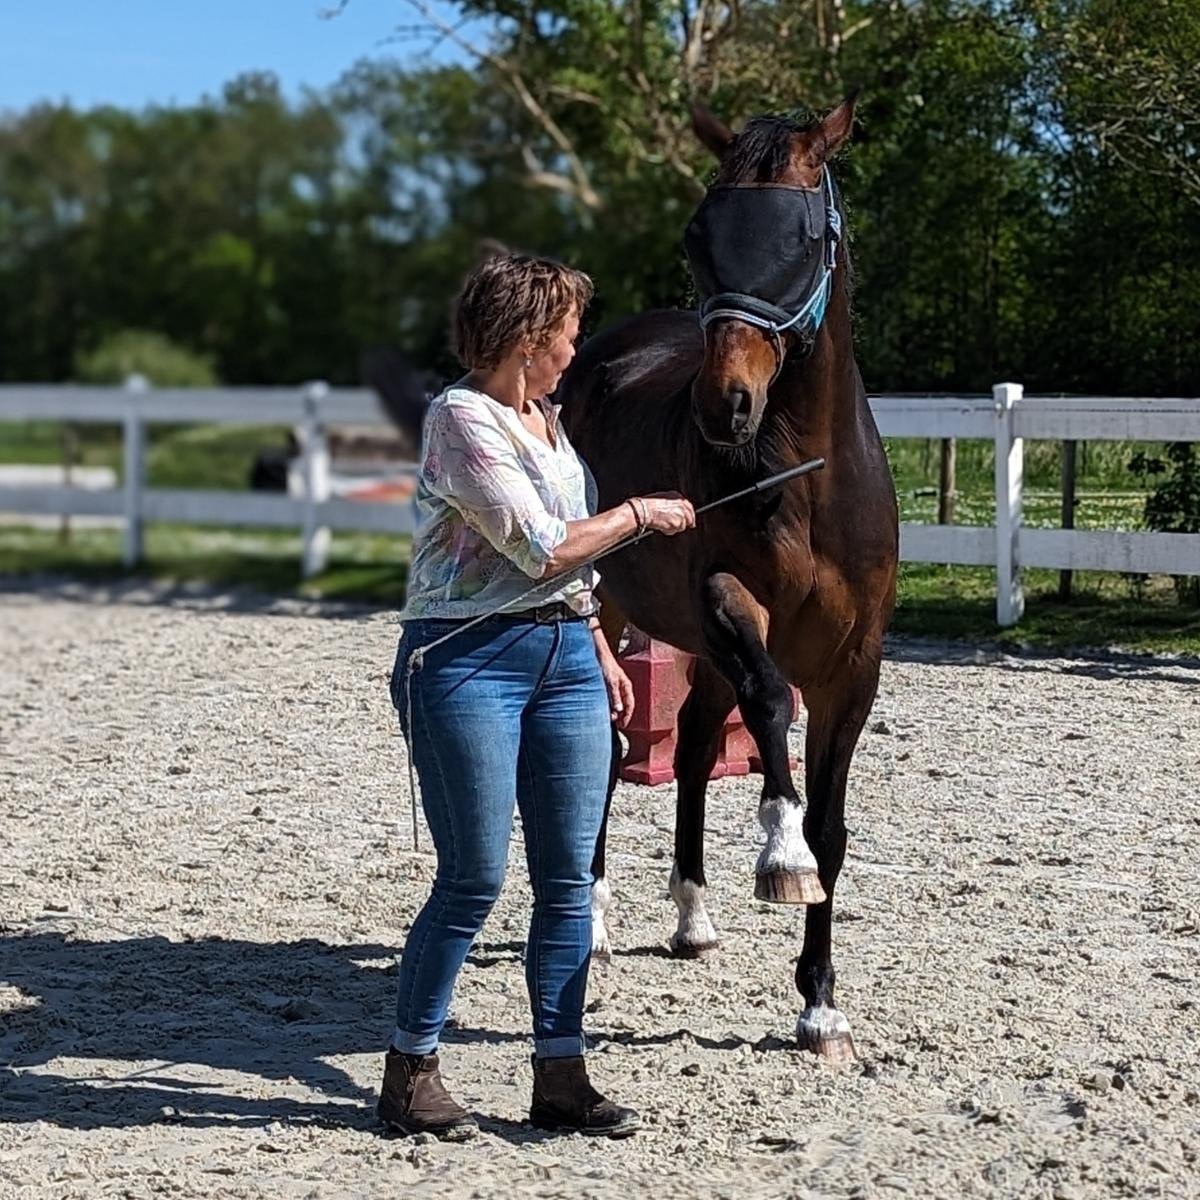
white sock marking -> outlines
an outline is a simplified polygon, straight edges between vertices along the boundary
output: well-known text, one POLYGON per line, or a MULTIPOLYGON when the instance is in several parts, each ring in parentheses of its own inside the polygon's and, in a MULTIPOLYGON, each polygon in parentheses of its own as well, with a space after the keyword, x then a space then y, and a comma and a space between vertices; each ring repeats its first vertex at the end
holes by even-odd
POLYGON ((610 936, 607 929, 605 917, 612 904, 611 890, 605 876, 594 880, 591 893, 592 937, 592 955, 611 956, 612 949, 610 936))
POLYGON ((816 860, 803 835, 803 814, 799 806, 782 797, 765 797, 760 803, 758 811, 759 821, 767 836, 766 843, 759 856, 756 866, 756 873, 762 875, 776 871, 795 872, 817 871, 816 860))
POLYGON ((799 1016, 797 1023, 797 1039, 803 1043, 816 1043, 822 1040, 850 1033, 850 1024, 840 1011, 835 1008, 820 1005, 806 1008, 799 1016))
POLYGON ((691 881, 681 880, 677 865, 672 868, 669 884, 669 891, 679 911, 679 919, 677 929, 671 940, 671 946, 703 947, 716 944, 718 940, 716 931, 707 913, 705 905, 705 888, 691 881))

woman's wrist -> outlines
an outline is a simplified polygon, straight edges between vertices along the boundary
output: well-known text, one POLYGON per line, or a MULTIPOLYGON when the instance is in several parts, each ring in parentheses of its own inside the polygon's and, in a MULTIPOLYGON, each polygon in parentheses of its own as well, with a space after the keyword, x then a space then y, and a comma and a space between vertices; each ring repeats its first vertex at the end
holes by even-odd
POLYGON ((644 502, 640 502, 640 498, 627 498, 624 503, 630 508, 634 519, 635 532, 639 534, 645 531, 647 521, 647 515, 644 502))
POLYGON ((598 620, 593 624, 589 624, 589 629, 592 635, 595 652, 602 663, 607 659, 613 657, 612 650, 598 620))

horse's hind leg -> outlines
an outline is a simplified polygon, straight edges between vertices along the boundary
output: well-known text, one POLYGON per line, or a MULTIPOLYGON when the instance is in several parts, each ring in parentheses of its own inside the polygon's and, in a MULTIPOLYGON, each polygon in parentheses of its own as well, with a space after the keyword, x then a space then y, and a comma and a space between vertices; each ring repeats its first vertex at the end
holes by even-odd
POLYGON ((713 663, 732 686, 745 723, 758 748, 764 779, 758 817, 768 837, 756 865, 755 898, 780 903, 816 904, 826 899, 818 877, 816 860, 805 839, 802 804, 791 777, 787 738, 792 716, 792 697, 789 685, 765 648, 766 614, 741 583, 731 575, 719 572, 705 582, 702 595, 704 640, 713 663))
MULTIPOLYGON (((611 956, 612 948, 606 918, 612 903, 611 891, 606 874, 606 843, 609 816, 623 754, 621 743, 614 726, 612 734, 612 749, 607 793, 604 812, 592 864, 593 882, 591 896, 592 934, 592 957, 607 961, 611 956)), ((601 628, 611 650, 615 654, 626 625, 625 617, 610 600, 604 599, 600 612, 601 628)))
POLYGON ((736 700, 731 688, 711 665, 701 658, 696 663, 691 690, 680 711, 674 764, 677 782, 677 801, 675 835, 675 857, 668 888, 680 914, 677 928, 669 943, 677 957, 696 957, 717 947, 718 937, 705 908, 704 835, 705 803, 708 780, 719 753, 722 728, 736 700))
POLYGON ((833 1062, 851 1060, 854 1052, 849 1023, 834 1003, 835 972, 831 960, 831 924, 834 889, 844 859, 847 838, 844 815, 848 767, 876 693, 879 673, 879 649, 861 652, 837 674, 836 683, 805 689, 804 698, 808 714, 805 759, 808 808, 804 828, 808 843, 816 854, 821 883, 828 898, 807 910, 803 948, 796 968, 796 984, 806 1003, 797 1022, 797 1039, 802 1046, 833 1062))
POLYGON ((592 939, 591 955, 595 958, 606 961, 611 958, 612 948, 606 918, 612 902, 611 893, 606 874, 606 845, 609 816, 623 752, 620 740, 614 727, 612 734, 612 748, 608 786, 604 812, 598 836, 592 864, 593 883, 591 893, 592 939))

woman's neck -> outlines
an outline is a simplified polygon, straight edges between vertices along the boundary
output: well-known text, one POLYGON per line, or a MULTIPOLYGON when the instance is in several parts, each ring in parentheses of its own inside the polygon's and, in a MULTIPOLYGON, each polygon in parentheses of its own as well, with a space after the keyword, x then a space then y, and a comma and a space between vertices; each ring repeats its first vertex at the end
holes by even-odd
POLYGON ((463 380, 467 385, 486 394, 496 401, 509 407, 519 414, 527 412, 534 401, 526 392, 524 374, 518 362, 515 366, 507 362, 492 370, 475 369, 468 372, 463 380))

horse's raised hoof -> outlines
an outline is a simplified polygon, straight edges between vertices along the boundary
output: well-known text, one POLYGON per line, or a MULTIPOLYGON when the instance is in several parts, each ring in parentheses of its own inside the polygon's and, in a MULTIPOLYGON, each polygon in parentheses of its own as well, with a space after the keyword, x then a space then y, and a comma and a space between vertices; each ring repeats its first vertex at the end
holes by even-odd
POLYGON ((830 1066, 841 1066, 853 1062, 857 1058, 849 1025, 845 1018, 837 1009, 820 1006, 804 1010, 798 1019, 796 1031, 797 1042, 801 1048, 815 1054, 830 1066))
POLYGON ((812 905, 823 903, 828 898, 815 870, 793 871, 774 870, 756 875, 754 895, 756 899, 772 903, 783 904, 812 905))

